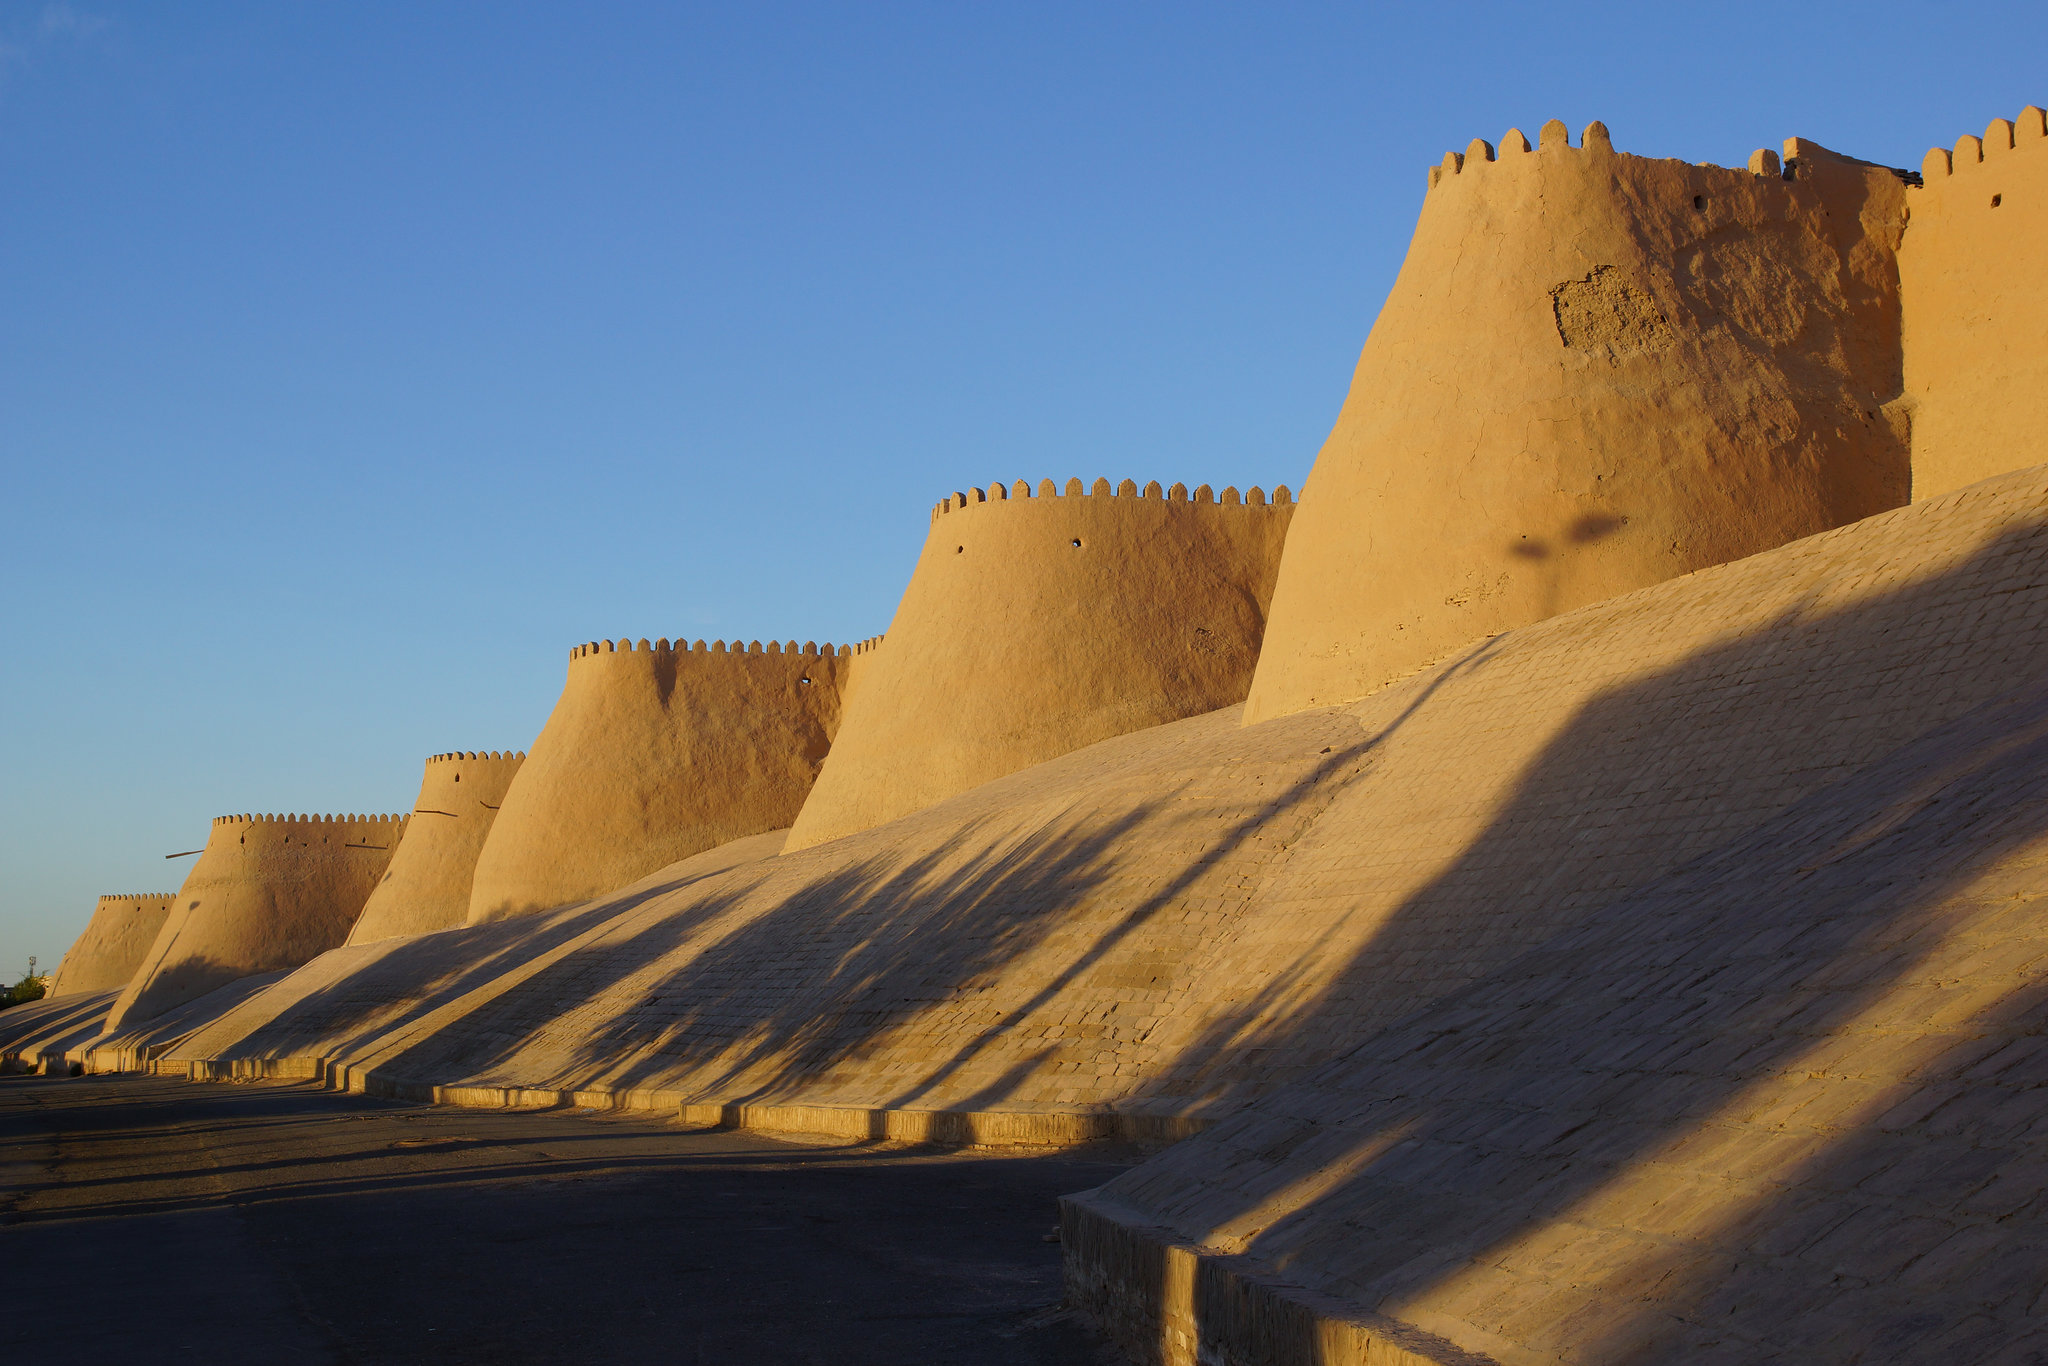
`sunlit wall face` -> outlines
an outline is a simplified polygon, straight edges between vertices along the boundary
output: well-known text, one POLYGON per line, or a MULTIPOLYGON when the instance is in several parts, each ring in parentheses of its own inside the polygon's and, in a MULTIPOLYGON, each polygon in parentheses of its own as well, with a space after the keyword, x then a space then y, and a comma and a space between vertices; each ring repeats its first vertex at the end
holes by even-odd
POLYGON ((214 812, 401 808, 421 754, 529 745, 556 691, 559 642, 621 635, 856 640, 880 631, 915 558, 933 497, 1004 470, 1081 469, 1142 482, 1301 484, 1406 243, 1431 160, 1480 131, 1602 118, 1624 144, 1726 165, 1793 132, 1895 164, 2031 96, 2043 17, 2005 15, 1998 42, 1963 41, 1941 13, 1755 8, 1673 18, 1638 7, 1440 17, 1333 6, 1276 13, 1062 9, 866 12, 834 8, 387 6, 272 10, 63 1, 0 13, 0 246, 11 266, 0 302, 0 633, 0 968, 58 957, 106 890, 175 884, 214 812))

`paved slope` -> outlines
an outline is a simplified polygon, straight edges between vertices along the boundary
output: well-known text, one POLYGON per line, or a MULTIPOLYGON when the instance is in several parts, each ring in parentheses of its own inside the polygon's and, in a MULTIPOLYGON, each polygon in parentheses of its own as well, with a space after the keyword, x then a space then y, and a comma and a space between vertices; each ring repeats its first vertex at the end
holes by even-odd
POLYGON ((395 1081, 637 1094, 646 1103, 756 1104, 1048 1114, 1215 1115, 1309 1075, 1428 1003, 1470 986, 1634 892, 1957 718, 2033 684, 2048 665, 2048 582, 2043 579, 2048 473, 2030 470, 1503 635, 1359 704, 1240 729, 1228 711, 1105 742, 877 829, 777 858, 738 846, 678 865, 621 896, 520 924, 391 941, 327 955, 194 1035, 169 1056, 216 1063, 322 1058, 395 1081))
POLYGON ((2038 1360, 2048 1344, 2039 1298, 2048 1282, 2048 1096, 2041 1091, 2048 989, 2048 679, 1918 739, 1380 1033, 1344 1060, 1074 1203, 1069 1265, 1078 1294, 1147 1359, 1233 1363, 1274 1360, 1273 1324, 1291 1303, 1362 1322, 1366 1339, 1423 1346, 1427 1359, 1457 1361, 1462 1350, 1505 1362, 1921 1362, 2038 1360), (1181 1300, 1162 1293, 1161 1259, 1174 1247, 1206 1260, 1202 1286, 1181 1300))

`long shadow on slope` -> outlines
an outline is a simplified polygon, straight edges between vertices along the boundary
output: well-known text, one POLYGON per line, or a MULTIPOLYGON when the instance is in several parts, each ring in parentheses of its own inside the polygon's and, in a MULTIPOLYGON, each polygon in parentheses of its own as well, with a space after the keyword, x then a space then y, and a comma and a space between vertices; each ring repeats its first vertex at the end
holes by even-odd
MULTIPOLYGON (((1416 1302, 1596 1198, 1621 1175, 1795 1064, 1811 1047, 1911 984, 1941 941, 1939 908, 1992 865, 2048 832, 2048 653, 2040 620, 2048 537, 2038 525, 2012 530, 1954 569, 1884 596, 1821 614, 1797 613, 1587 704, 1541 756, 1484 831, 1443 874, 1406 901, 1309 1007, 1252 1028, 1263 1001, 1220 1025, 1195 1051, 1219 1059, 1301 1038, 1351 1041, 1356 1049, 1265 1107, 1256 1105, 1105 1188, 1104 1198, 1177 1214, 1184 1231, 1341 1294, 1361 1308, 1416 1302), (1610 892, 1602 851, 1717 814, 1645 798, 1643 775, 1740 803, 1767 790, 1771 775, 1805 768, 1822 786, 1643 886, 1610 892), (1414 986, 1417 963, 1434 968, 1443 990, 1414 986), (1995 612, 2010 619, 2002 637, 1977 620, 1995 612), (1980 652, 1934 667, 1963 641, 1980 652)), ((1664 1311, 1639 1303, 1597 1337, 1597 1360, 1631 1359, 1664 1311)), ((1213 1297, 1197 1310, 1208 1345, 1227 1353, 1234 1322, 1213 1297)))
MULTIPOLYGON (((887 851, 761 892, 771 904, 703 937, 685 961, 630 983, 645 1011, 621 1000, 591 1004, 604 990, 618 990, 711 921, 696 909, 601 936, 551 964, 499 1004, 464 1019, 459 1037, 427 1038, 382 1063, 394 1075, 462 1073, 483 1080, 520 1054, 529 1073, 539 1050, 559 1077, 600 1079, 609 1090, 629 1090, 660 1074, 693 1068, 692 1092, 739 1102, 827 1082, 836 1066, 859 1066, 937 1004, 950 1004, 960 1022, 952 1039, 927 1043, 884 1109, 913 1106, 977 1061, 996 1040, 1003 1040, 1177 899, 1205 868, 1269 827, 1327 798, 1336 776, 1351 771, 1401 727, 1405 715, 1379 734, 1331 750, 1280 792, 1235 804, 1226 824, 1201 830, 1204 854, 1115 910, 1108 926, 1075 943, 1055 946, 1043 978, 1025 999, 976 1008, 973 1000, 1071 925, 1071 911, 1125 871, 1127 844, 1172 819, 1173 793, 1131 799, 1113 816, 1095 808, 1005 841, 997 828, 964 827, 942 844, 906 858, 887 851)), ((999 1103, 1044 1057, 1024 1056, 961 1103, 964 1109, 999 1103)), ((714 913, 741 898, 722 895, 714 913)))
MULTIPOLYGON (((1818 1363, 2048 1362, 2048 1326, 2039 1313, 2048 1276, 2043 1193, 2048 1184, 2040 1053, 2048 1025, 2048 975, 2034 968, 2006 983, 2008 990, 1955 1031, 1902 1029, 1898 1074, 1841 1120, 1808 1160, 1774 1174, 1769 1195, 1728 1199, 1691 1247, 1634 1248, 1619 1281, 1658 1286, 1656 1301, 1611 1309, 1591 1329, 1576 1359, 1605 1366, 1653 1366, 1711 1345, 1748 1360, 1787 1359, 1818 1363)), ((2048 755, 2036 751, 2042 767, 2023 789, 1986 790, 1992 800, 2010 796, 2039 808, 2048 802, 2048 755)), ((1699 1149, 1726 1147, 1728 1132, 1717 1123, 1695 1131, 1699 1149)), ((1834 1064, 1833 1082, 1843 1082, 1838 1060, 1817 1048, 1816 1066, 1834 1064)), ((1938 996, 1965 984, 1908 983, 1938 996)), ((1820 1099, 1815 1109, 1841 1105, 1835 1097, 1820 1099)), ((2040 921, 2038 901, 2024 913, 2040 921)))
POLYGON ((120 994, 115 991, 71 995, 23 1003, 0 1012, 0 1054, 10 1053, 26 1045, 40 1045, 52 1037, 91 1026, 96 1019, 101 1019, 120 994))
MULTIPOLYGON (((1121 811, 1038 831, 1007 845, 959 831, 950 846, 908 858, 884 853, 801 880, 797 862, 727 926, 690 910, 686 934, 648 909, 571 948, 516 985, 379 1063, 396 1075, 632 1088, 664 1073, 691 1072, 691 1091, 730 1100, 830 1085, 836 1067, 882 1059, 904 1078, 887 1105, 918 1104, 1008 1034, 1008 1068, 970 1078, 965 1108, 997 1106, 1057 1051, 1019 1052, 1014 1031, 1091 964, 1103 960, 1199 874, 1193 863, 1162 889, 1111 886, 1126 864, 1120 845, 1160 836, 1173 793, 1132 798, 1121 811), (1085 940, 1058 943, 1023 1009, 973 1008, 974 996, 1071 927, 1076 904, 1127 895, 1085 940), (903 1026, 943 1003, 956 1022, 950 1034, 901 1048, 903 1026)), ((1595 918, 1603 904, 1701 848, 1664 833, 1655 822, 1699 824, 1711 816, 1642 800, 1646 769, 1663 762, 1665 781, 1721 794, 1751 824, 1791 800, 1786 773, 1804 767, 1846 772, 1913 733, 1897 717, 1911 699, 1885 693, 1904 663, 1948 648, 1926 625, 1931 613, 1959 614, 2009 588, 1999 577, 2038 557, 2037 531, 2021 531, 1934 579, 1838 611, 1788 611, 1777 621, 1587 705, 1541 757, 1489 827, 1443 875, 1401 907, 1313 1005, 1272 1022, 1272 1002, 1299 988, 1282 974, 1183 1055, 1237 1072, 1236 1093, 1250 1096, 1353 1047, 1404 1014, 1492 972, 1532 947, 1595 918), (1788 713, 1808 676, 1855 680, 1788 713), (1608 849, 1647 841, 1658 850, 1626 861, 1627 876, 1606 871, 1608 849)), ((1266 803, 1244 803, 1217 840, 1222 853, 1301 809, 1318 808, 1392 728, 1339 752, 1266 803)), ((1942 689, 1985 692, 2010 669, 1942 679, 1942 689)), ((1327 955, 1308 955, 1297 971, 1328 980, 1327 955)), ((718 913, 745 898, 719 890, 718 913)), ((1483 650, 1458 667, 1487 668, 1483 650)))
POLYGON ((1325 952, 1312 947, 1187 1048, 1182 1065, 1230 1064, 1250 1050, 1285 1051, 1319 1039, 1331 1058, 1430 1001, 1479 980, 1527 950, 1587 923, 1664 873, 1740 842, 1799 795, 1846 776, 1983 703, 2002 699, 2048 668, 2048 633, 2031 620, 2048 614, 2008 577, 2027 572, 2048 581, 2048 522, 2013 529, 1946 573, 1844 608, 1818 612, 1795 607, 1765 626, 1690 656, 1675 666, 1592 699, 1548 743, 1478 835, 1437 875, 1402 901, 1346 964, 1333 970, 1325 952), (2011 615, 2013 629, 1998 642, 1999 656, 1936 674, 1933 668, 1972 620, 1993 607, 2011 615), (1326 984, 1300 1009, 1279 1005, 1318 980, 1326 984), (1671 789, 1702 794, 1688 803, 1668 800, 1671 789), (1953 700, 1929 707, 1929 694, 1953 700))
POLYGON ((602 1074, 608 1088, 629 1089, 656 1072, 717 1060, 722 1069, 693 1087, 709 1094, 766 1060, 779 1080, 814 1075, 841 1059, 862 1057, 865 1047, 948 992, 1024 953, 1051 919, 1047 911, 1081 897, 1102 873, 1120 836, 1145 818, 1140 809, 1114 824, 1040 835, 1014 847, 966 859, 937 848, 899 864, 882 854, 767 893, 774 904, 725 928, 710 924, 743 898, 724 894, 593 936, 449 1030, 438 1031, 379 1063, 394 1076, 461 1073, 483 1079, 518 1055, 529 1072, 537 1054, 552 1056, 551 1072, 572 1078, 602 1074), (949 941, 942 956, 921 941, 941 908, 979 912, 971 946, 949 941), (610 1006, 599 998, 630 983, 661 1022, 657 1033, 637 1009, 610 1006), (701 941, 681 965, 661 964, 693 935, 701 941))
MULTIPOLYGON (((1331 746, 1331 754, 1279 796, 1237 820, 1205 854, 1153 889, 1085 950, 1039 984, 1022 1007, 1013 1012, 1013 1019, 1025 1021, 1053 1003, 1059 994, 1192 888, 1209 862, 1228 857, 1253 838, 1297 810, 1312 819, 1363 771, 1363 765, 1446 685, 1485 661, 1495 647, 1490 640, 1474 647, 1440 673, 1383 729, 1348 746, 1331 746)), ((996 1038, 996 1031, 984 1030, 931 1070, 919 1082, 887 1102, 891 1108, 908 1106, 923 1098, 963 1069, 996 1038)), ((1000 1106, 1037 1061, 1026 1057, 961 1102, 960 1108, 972 1110, 1000 1106)))
MULTIPOLYGON (((673 879, 573 909, 458 928, 418 936, 388 947, 376 960, 348 972, 262 1019, 243 1034, 230 1038, 223 1033, 235 1023, 225 1015, 208 1042, 208 1051, 255 1059, 305 1052, 310 1038, 323 1039, 329 1051, 360 1051, 475 991, 485 989, 627 915, 648 902, 687 887, 710 874, 673 879)), ((701 923, 705 915, 693 914, 678 918, 677 931, 701 923)))

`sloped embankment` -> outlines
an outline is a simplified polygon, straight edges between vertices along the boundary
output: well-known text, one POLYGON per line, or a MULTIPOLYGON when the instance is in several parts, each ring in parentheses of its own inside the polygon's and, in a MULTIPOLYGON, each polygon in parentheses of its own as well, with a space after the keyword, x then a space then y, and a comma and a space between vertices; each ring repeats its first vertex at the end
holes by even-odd
POLYGON ((1587 933, 1616 904, 1973 711, 2034 686, 2048 660, 2046 476, 2030 470, 1496 637, 1359 703, 1239 730, 1230 710, 1101 743, 868 832, 775 858, 773 836, 689 859, 619 895, 522 922, 391 941, 327 954, 169 1050, 199 1071, 342 1069, 351 1084, 440 1089, 446 1098, 494 1101, 567 1092, 640 1104, 780 1108, 766 1122, 866 1133, 887 1113, 979 1115, 959 1133, 1050 1139, 1096 1133, 1108 1113, 1163 1135, 1312 1077, 1412 1013, 1487 981, 1558 936, 1587 933))

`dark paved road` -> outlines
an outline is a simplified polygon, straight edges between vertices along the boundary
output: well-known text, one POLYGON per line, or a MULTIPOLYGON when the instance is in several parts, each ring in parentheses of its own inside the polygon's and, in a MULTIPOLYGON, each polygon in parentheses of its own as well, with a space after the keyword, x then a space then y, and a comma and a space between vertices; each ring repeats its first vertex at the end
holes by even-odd
POLYGON ((686 1366, 868 1363, 1075 1364, 1106 1360, 1083 1327, 1060 1313, 1054 1197, 1104 1181, 1121 1167, 1100 1156, 999 1157, 868 1146, 811 1146, 742 1133, 692 1131, 645 1116, 439 1109, 333 1095, 306 1084, 201 1085, 143 1077, 0 1078, 0 1283, 15 1344, 38 1363, 682 1363, 686 1366))

